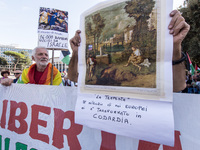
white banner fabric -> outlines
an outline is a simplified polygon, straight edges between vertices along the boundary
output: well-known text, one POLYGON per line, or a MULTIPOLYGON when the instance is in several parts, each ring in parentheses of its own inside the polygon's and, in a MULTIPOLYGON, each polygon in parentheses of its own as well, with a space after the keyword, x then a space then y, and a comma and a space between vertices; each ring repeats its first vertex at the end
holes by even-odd
POLYGON ((198 117, 200 114, 199 105, 200 107, 200 95, 178 94, 174 94, 174 100, 173 105, 175 120, 175 143, 174 147, 170 147, 135 139, 117 135, 79 125, 74 123, 74 113, 77 96, 77 88, 52 86, 34 85, 25 85, 13 84, 9 87, 0 86, 0 145, 1 145, 0 149, 24 150, 28 149, 33 150, 43 150, 41 149, 55 150, 59 149, 66 150, 70 149, 73 150, 77 149, 88 150, 146 150, 151 148, 151 150, 198 150, 200 146, 199 142, 200 138, 199 122, 198 117))
POLYGON ((89 127, 98 129, 106 131, 112 133, 125 136, 144 140, 156 143, 161 143, 167 145, 173 146, 174 142, 174 121, 172 107, 172 103, 168 102, 153 101, 137 99, 122 97, 111 96, 107 95, 89 94, 83 94, 79 93, 76 107, 75 112, 75 122, 79 124, 85 125, 89 127))

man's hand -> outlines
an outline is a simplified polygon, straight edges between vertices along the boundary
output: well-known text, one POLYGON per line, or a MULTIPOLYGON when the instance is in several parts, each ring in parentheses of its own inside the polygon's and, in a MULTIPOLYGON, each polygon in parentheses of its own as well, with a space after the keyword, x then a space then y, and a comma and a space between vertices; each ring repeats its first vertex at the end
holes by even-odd
POLYGON ((5 86, 10 86, 13 82, 13 80, 9 78, 4 78, 6 79, 1 79, 1 84, 5 86))
POLYGON ((74 37, 71 39, 70 40, 71 50, 72 48, 73 52, 72 56, 70 60, 68 72, 68 76, 69 80, 76 82, 77 82, 78 76, 78 67, 77 69, 78 63, 78 48, 80 45, 81 40, 80 35, 81 31, 79 30, 77 30, 74 37))
MULTIPOLYGON (((182 56, 181 51, 181 44, 183 40, 187 34, 190 28, 190 26, 186 23, 184 18, 182 17, 180 12, 176 10, 173 10, 170 14, 170 15, 172 18, 172 19, 168 27, 170 31, 168 32, 173 35, 173 57, 172 59, 173 61, 180 60, 182 56)), ((186 77, 185 72, 185 67, 184 63, 180 63, 180 64, 173 65, 173 90, 174 92, 178 92, 182 90, 186 87, 185 78, 186 77)))
POLYGON ((73 52, 77 52, 78 50, 78 48, 80 45, 81 40, 80 35, 81 31, 79 30, 77 30, 74 37, 71 39, 70 40, 70 44, 73 51, 73 52))
POLYGON ((170 23, 168 27, 170 31, 168 32, 173 35, 173 60, 179 60, 181 57, 181 44, 183 40, 187 34, 190 28, 190 26, 186 23, 184 18, 182 17, 180 12, 176 10, 173 10, 170 14, 170 15, 172 18, 170 23))

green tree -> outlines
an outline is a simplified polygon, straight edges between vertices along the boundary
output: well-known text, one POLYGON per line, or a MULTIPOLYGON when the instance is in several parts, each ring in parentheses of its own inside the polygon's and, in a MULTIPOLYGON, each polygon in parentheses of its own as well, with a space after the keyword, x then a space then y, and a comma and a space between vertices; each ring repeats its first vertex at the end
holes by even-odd
POLYGON ((13 57, 12 61, 14 65, 14 70, 16 70, 16 67, 19 62, 21 58, 25 58, 26 56, 20 53, 12 51, 7 51, 3 52, 3 53, 8 56, 12 56, 13 57))
POLYGON ((26 56, 24 58, 20 58, 20 60, 17 66, 17 68, 21 68, 22 70, 31 65, 31 59, 29 57, 29 53, 25 51, 21 51, 20 53, 26 56))
POLYGON ((191 59, 191 61, 199 66, 200 66, 200 29, 200 20, 199 22, 200 14, 200 1, 198 0, 185 0, 184 5, 185 6, 180 8, 180 12, 182 12, 182 16, 184 17, 186 22, 190 25, 190 30, 185 38, 182 43, 183 51, 188 53, 191 59))
POLYGON ((0 57, 0 65, 8 65, 8 64, 7 60, 3 57, 0 57))

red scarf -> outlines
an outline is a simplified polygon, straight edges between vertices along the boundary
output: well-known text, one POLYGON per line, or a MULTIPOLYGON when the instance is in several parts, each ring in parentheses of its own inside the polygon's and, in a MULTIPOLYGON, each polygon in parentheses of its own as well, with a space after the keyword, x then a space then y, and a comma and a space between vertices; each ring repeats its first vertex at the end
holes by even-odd
MULTIPOLYGON (((37 84, 49 85, 51 80, 51 71, 52 65, 53 64, 49 63, 43 73, 38 83, 37 84)), ((36 68, 36 64, 34 64, 30 66, 28 71, 27 78, 29 79, 29 83, 34 84, 36 84, 34 77, 36 68)), ((56 75, 58 72, 58 71, 54 66, 53 71, 53 79, 54 79, 56 75)))

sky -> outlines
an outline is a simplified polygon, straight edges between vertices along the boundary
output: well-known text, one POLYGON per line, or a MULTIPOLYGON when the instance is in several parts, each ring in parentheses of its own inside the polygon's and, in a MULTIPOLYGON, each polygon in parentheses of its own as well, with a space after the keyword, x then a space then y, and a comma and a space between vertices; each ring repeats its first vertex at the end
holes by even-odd
MULTIPOLYGON (((37 32, 39 16, 39 8, 42 7, 53 8, 65 11, 68 11, 68 23, 69 39, 73 37, 76 30, 81 28, 79 27, 80 23, 80 15, 85 11, 97 4, 107 0, 0 0, 0 16, 1 20, 0 27, 0 45, 14 45, 17 47, 32 49, 37 46, 37 41, 38 39, 37 32)), ((174 0, 173 7, 175 9, 182 5, 184 0, 174 0)), ((55 52, 55 56, 59 57, 58 56, 58 52, 55 52)), ((69 48, 71 51, 70 47, 69 48)))

